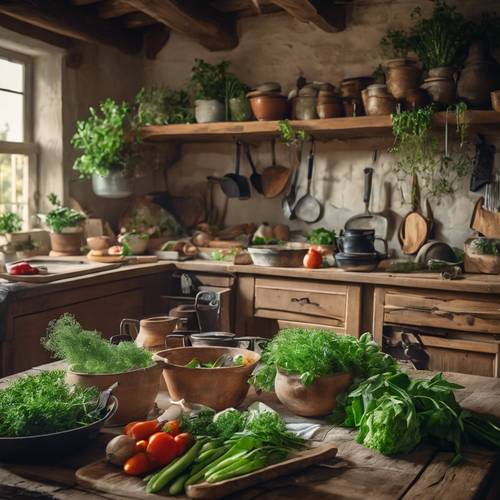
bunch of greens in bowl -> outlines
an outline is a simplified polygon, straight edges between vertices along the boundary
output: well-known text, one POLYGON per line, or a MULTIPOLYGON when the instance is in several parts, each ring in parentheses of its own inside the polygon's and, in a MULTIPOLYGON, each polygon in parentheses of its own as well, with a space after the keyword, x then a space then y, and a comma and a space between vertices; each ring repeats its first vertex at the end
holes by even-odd
POLYGON ((95 411, 98 402, 99 392, 96 388, 91 388, 69 385, 64 382, 64 371, 46 371, 36 375, 23 376, 9 384, 7 388, 0 390, 0 406, 2 413, 0 420, 0 437, 19 437, 32 436, 53 433, 77 428, 95 422, 99 417, 95 411))
POLYGON ((51 228, 54 233, 62 233, 65 228, 75 228, 81 225, 81 224, 87 217, 82 213, 73 209, 63 206, 62 203, 54 193, 50 193, 47 198, 54 208, 46 215, 45 223, 51 228))
POLYGON ((253 378, 252 382, 257 389, 268 391, 273 391, 277 370, 290 374, 298 374, 303 385, 307 386, 313 383, 318 377, 343 372, 351 372, 353 376, 353 384, 356 385, 359 381, 378 373, 391 372, 396 371, 397 365, 394 359, 380 351, 379 347, 372 339, 370 334, 365 333, 358 339, 348 335, 340 335, 324 330, 311 330, 299 328, 281 330, 264 348, 261 360, 263 367, 253 378))
POLYGON ((70 371, 89 374, 118 373, 153 366, 152 353, 139 347, 134 342, 122 342, 118 344, 113 344, 102 338, 98 331, 85 330, 70 313, 66 313, 56 320, 52 321, 49 325, 46 337, 42 339, 42 343, 46 349, 53 353, 54 357, 64 360, 68 363, 70 371))

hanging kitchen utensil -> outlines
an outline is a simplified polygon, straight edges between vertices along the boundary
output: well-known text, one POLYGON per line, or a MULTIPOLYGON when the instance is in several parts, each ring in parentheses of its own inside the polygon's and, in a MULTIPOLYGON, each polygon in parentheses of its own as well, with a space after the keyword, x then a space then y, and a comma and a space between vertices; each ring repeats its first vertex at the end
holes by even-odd
POLYGON ((264 169, 262 173, 262 183, 263 193, 266 198, 274 198, 283 192, 289 180, 291 173, 291 169, 287 167, 281 166, 276 164, 275 145, 275 138, 273 138, 271 143, 272 159, 272 165, 264 169))
POLYGON ((246 177, 240 175, 241 144, 238 140, 236 143, 235 172, 224 175, 222 178, 218 177, 208 176, 207 180, 214 180, 218 182, 221 188, 228 198, 237 198, 243 200, 250 198, 250 186, 246 177))
POLYGON ((498 172, 492 174, 492 181, 486 185, 485 190, 485 199, 484 208, 492 212, 500 212, 500 171, 496 171, 498 172))
POLYGON ((492 145, 487 144, 485 137, 479 134, 477 138, 475 156, 473 162, 473 168, 470 181, 470 191, 476 192, 492 180, 492 173, 496 148, 492 145))
MULTIPOLYGON (((432 217, 432 212, 428 213, 427 217, 423 214, 420 203, 420 192, 418 184, 418 178, 414 174, 412 182, 412 209, 403 219, 398 231, 398 238, 402 249, 404 253, 409 255, 416 254, 429 238, 432 230, 433 222, 432 217)), ((426 205, 430 210, 430 204, 426 205)))
POLYGON ((308 223, 313 223, 318 221, 322 217, 323 211, 323 206, 316 198, 311 195, 311 183, 313 171, 314 157, 314 139, 311 139, 311 145, 308 160, 307 185, 306 194, 300 198, 295 206, 295 214, 298 219, 308 223))
POLYGON ((262 176, 257 171, 251 155, 250 148, 249 144, 244 144, 245 153, 252 170, 252 173, 250 177, 250 181, 255 190, 259 193, 263 194, 262 180, 262 176))
POLYGON ((302 158, 303 142, 301 145, 298 157, 298 161, 294 171, 293 176, 292 182, 289 190, 287 194, 282 201, 282 207, 284 215, 287 219, 292 220, 296 219, 296 215, 294 210, 296 199, 297 186, 299 171, 301 164, 302 158))
MULTIPOLYGON (((363 200, 365 205, 365 209, 363 213, 355 215, 347 220, 344 226, 345 230, 357 229, 374 230, 376 237, 385 241, 387 240, 388 232, 388 219, 383 213, 374 213, 370 212, 369 207, 371 197, 373 173, 374 169, 371 167, 366 167, 364 170, 364 187, 363 200)), ((373 151, 372 165, 376 165, 377 155, 377 151, 373 151)))
POLYGON ((500 212, 494 212, 484 209, 484 199, 482 196, 476 203, 473 212, 470 225, 470 228, 478 232, 488 238, 500 238, 500 212))

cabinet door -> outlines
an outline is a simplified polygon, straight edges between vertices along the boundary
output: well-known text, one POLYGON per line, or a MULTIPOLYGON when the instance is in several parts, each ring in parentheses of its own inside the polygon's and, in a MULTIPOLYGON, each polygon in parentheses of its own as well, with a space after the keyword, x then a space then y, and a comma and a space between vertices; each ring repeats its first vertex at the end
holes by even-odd
POLYGON ((143 310, 143 289, 135 289, 119 293, 50 309, 30 314, 14 317, 12 321, 13 335, 3 344, 2 349, 3 366, 0 367, 3 376, 25 370, 52 361, 49 354, 41 345, 40 340, 45 334, 49 322, 67 312, 73 314, 85 329, 95 329, 101 332, 107 338, 118 333, 121 319, 125 317, 141 318, 143 310))

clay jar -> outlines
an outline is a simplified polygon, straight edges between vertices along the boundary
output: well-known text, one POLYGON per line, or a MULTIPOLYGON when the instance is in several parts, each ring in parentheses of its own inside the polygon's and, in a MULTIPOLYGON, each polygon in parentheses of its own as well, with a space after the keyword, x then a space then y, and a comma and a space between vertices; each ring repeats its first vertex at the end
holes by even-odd
POLYGON ((374 84, 362 91, 366 114, 376 116, 385 115, 389 115, 396 112, 397 103, 393 96, 387 91, 386 85, 380 84, 374 84))
POLYGON ((441 67, 429 70, 429 77, 425 79, 421 86, 421 88, 428 92, 434 103, 443 108, 455 103, 456 99, 456 86, 453 67, 441 67))
POLYGON ((287 374, 279 370, 276 372, 275 387, 275 391, 276 395, 282 404, 289 410, 298 415, 308 417, 319 417, 329 415, 335 408, 337 403, 336 399, 338 395, 346 390, 350 384, 352 377, 350 373, 346 372, 339 373, 318 377, 311 385, 305 386, 302 383, 298 374, 287 374))
POLYGON ((178 317, 168 316, 158 316, 140 320, 130 319, 122 319, 120 326, 120 333, 125 335, 127 325, 133 332, 131 335, 137 345, 152 351, 159 351, 165 348, 166 337, 175 329, 178 321, 178 317))
POLYGON ((319 118, 330 118, 343 116, 344 112, 344 108, 342 100, 340 96, 332 85, 325 85, 320 88, 318 95, 316 110, 319 118))
POLYGON ((396 100, 401 100, 405 98, 409 91, 420 87, 421 71, 416 61, 411 59, 402 58, 385 61, 386 82, 388 90, 396 100))
POLYGON ((257 120, 262 121, 267 121, 280 120, 285 118, 287 110, 287 97, 276 92, 270 92, 254 91, 247 94, 253 114, 254 114, 257 120))
POLYGON ((486 46, 480 42, 476 42, 470 46, 468 56, 460 76, 457 87, 459 99, 464 100, 469 107, 489 109, 490 105, 490 93, 500 88, 500 66, 490 53, 486 46))
POLYGON ((344 103, 344 109, 346 116, 359 116, 364 114, 364 111, 362 97, 362 90, 363 90, 374 82, 373 77, 364 76, 360 77, 348 78, 342 80, 340 87, 340 93, 344 103))
POLYGON ((298 90, 298 95, 293 98, 292 105, 292 118, 299 120, 304 120, 317 119, 318 117, 316 109, 318 91, 316 87, 308 85, 298 90))

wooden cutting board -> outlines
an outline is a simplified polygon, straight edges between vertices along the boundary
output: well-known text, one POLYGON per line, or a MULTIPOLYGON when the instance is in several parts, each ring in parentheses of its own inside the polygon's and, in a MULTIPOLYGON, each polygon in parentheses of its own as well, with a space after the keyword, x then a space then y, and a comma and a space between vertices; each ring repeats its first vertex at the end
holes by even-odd
POLYGON ((27 275, 11 275, 8 273, 0 273, 0 278, 13 282, 46 283, 74 277, 84 275, 110 270, 119 267, 119 264, 111 263, 99 263, 89 262, 85 257, 58 257, 42 256, 24 260, 35 266, 45 266, 48 270, 47 274, 27 275))
MULTIPOLYGON (((187 496, 194 499, 211 499, 220 498, 240 490, 251 487, 259 483, 301 470, 311 465, 327 461, 335 456, 338 450, 332 443, 324 443, 301 451, 285 461, 272 465, 258 471, 214 484, 202 483, 188 487, 187 496)), ((103 460, 88 465, 77 470, 76 475, 77 482, 84 487, 116 495, 121 495, 142 500, 149 499, 156 499, 173 498, 168 496, 168 490, 157 494, 148 494, 145 490, 145 483, 139 478, 125 475, 119 468, 103 460)))
POLYGON ((158 261, 158 257, 155 255, 149 255, 127 256, 125 257, 121 256, 110 256, 112 255, 99 256, 87 254, 87 259, 94 262, 105 263, 135 264, 154 263, 158 261))

